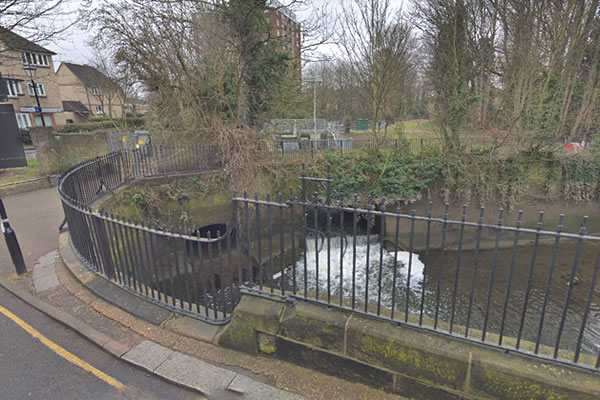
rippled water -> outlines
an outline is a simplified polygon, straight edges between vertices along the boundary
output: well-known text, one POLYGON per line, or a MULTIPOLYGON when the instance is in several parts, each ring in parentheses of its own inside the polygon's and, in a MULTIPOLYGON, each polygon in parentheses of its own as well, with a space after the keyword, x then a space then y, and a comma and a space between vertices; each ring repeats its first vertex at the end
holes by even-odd
MULTIPOLYGON (((455 289, 454 323, 462 326, 466 324, 473 277, 474 251, 462 251, 459 264, 457 251, 444 250, 443 265, 440 272, 440 250, 432 251, 428 254, 389 250, 382 248, 377 235, 371 235, 368 241, 367 236, 349 237, 333 237, 328 241, 322 237, 307 239, 306 264, 302 255, 296 264, 297 286, 303 290, 305 275, 308 289, 315 296, 318 288, 320 300, 327 300, 328 287, 332 303, 338 303, 341 292, 346 305, 350 305, 353 294, 357 304, 376 303, 380 297, 382 307, 389 310, 394 302, 395 310, 405 310, 408 287, 409 313, 419 314, 422 294, 424 288, 424 316, 435 318, 439 277, 439 320, 445 322, 451 321, 455 289)), ((521 338, 535 343, 539 329, 553 247, 549 244, 539 246, 536 254, 528 300, 525 302, 532 257, 532 246, 522 246, 517 249, 508 299, 506 297, 512 249, 499 249, 496 258, 496 268, 489 298, 488 332, 499 333, 505 304, 506 308, 504 336, 518 336, 522 313, 525 309, 521 338)), ((582 325, 584 310, 591 292, 591 307, 583 334, 582 351, 596 356, 600 350, 600 294, 598 288, 592 293, 591 280, 599 249, 597 244, 584 243, 577 274, 578 284, 573 287, 559 347, 574 351, 582 325)), ((539 343, 551 346, 555 345, 569 287, 567 283, 573 264, 576 242, 563 241, 560 246, 546 307, 544 320, 539 343)), ((476 329, 483 329, 493 259, 493 250, 480 250, 474 287, 470 326, 476 329)), ((287 274, 287 285, 291 286, 291 274, 287 274)))

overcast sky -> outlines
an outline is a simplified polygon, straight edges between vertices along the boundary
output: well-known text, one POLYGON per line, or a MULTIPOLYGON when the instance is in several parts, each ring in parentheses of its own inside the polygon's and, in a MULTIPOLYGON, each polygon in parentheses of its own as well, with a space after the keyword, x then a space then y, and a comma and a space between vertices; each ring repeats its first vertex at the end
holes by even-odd
MULTIPOLYGON (((92 36, 94 32, 82 31, 80 27, 74 26, 59 39, 51 43, 44 44, 44 46, 58 54, 54 58, 56 68, 59 62, 65 61, 84 64, 94 56, 92 52, 86 43, 92 36)), ((63 5, 65 22, 74 18, 78 14, 76 12, 82 0, 68 0, 64 6, 63 5)), ((343 0, 312 0, 313 5, 319 8, 324 6, 333 13, 339 11, 343 0)), ((300 20, 309 16, 310 10, 303 6, 298 15, 300 20)), ((401 0, 391 0, 390 2, 393 8, 402 7, 405 1, 401 0)), ((280 0, 284 5, 290 1, 280 0)), ((97 4, 100 0, 92 0, 97 4)))

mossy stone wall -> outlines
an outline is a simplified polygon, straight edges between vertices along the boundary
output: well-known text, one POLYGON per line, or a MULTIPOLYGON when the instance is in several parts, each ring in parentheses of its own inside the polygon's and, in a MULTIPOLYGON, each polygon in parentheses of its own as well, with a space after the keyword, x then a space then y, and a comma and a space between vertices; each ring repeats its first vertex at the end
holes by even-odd
POLYGON ((367 384, 413 399, 474 399, 479 398, 516 399, 600 399, 600 373, 517 353, 511 353, 472 342, 417 328, 358 315, 350 312, 305 302, 290 303, 276 294, 269 299, 245 292, 230 322, 219 339, 221 345, 249 353, 269 355, 351 380, 367 384))
POLYGON ((61 134, 57 133, 51 128, 45 128, 31 128, 30 132, 33 142, 36 146, 36 157, 38 161, 38 166, 42 175, 56 174, 62 172, 80 162, 94 158, 108 153, 108 142, 104 131, 84 133, 61 134))

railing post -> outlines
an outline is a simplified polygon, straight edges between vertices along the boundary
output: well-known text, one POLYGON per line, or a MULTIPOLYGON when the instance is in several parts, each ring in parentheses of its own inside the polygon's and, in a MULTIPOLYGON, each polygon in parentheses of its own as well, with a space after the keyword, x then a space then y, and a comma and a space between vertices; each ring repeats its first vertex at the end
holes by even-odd
POLYGON ((106 230, 102 218, 94 214, 90 214, 91 218, 93 222, 93 226, 96 232, 97 241, 98 241, 100 257, 101 257, 105 275, 110 279, 113 280, 115 279, 115 275, 112 257, 111 257, 109 244, 107 235, 106 230))
POLYGON ((164 163, 163 148, 163 144, 159 145, 160 159, 161 164, 162 168, 162 172, 164 176, 166 176, 166 172, 164 163))

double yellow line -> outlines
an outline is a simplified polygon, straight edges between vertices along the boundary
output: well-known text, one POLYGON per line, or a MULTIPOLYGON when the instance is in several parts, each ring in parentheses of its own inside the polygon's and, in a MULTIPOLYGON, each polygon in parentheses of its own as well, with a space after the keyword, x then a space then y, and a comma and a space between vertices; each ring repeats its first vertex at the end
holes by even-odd
POLYGON ((37 339, 51 350, 71 363, 76 365, 100 379, 106 383, 120 390, 125 387, 122 383, 92 366, 50 340, 44 336, 38 331, 10 311, 0 305, 0 312, 10 319, 27 332, 33 337, 37 339))

